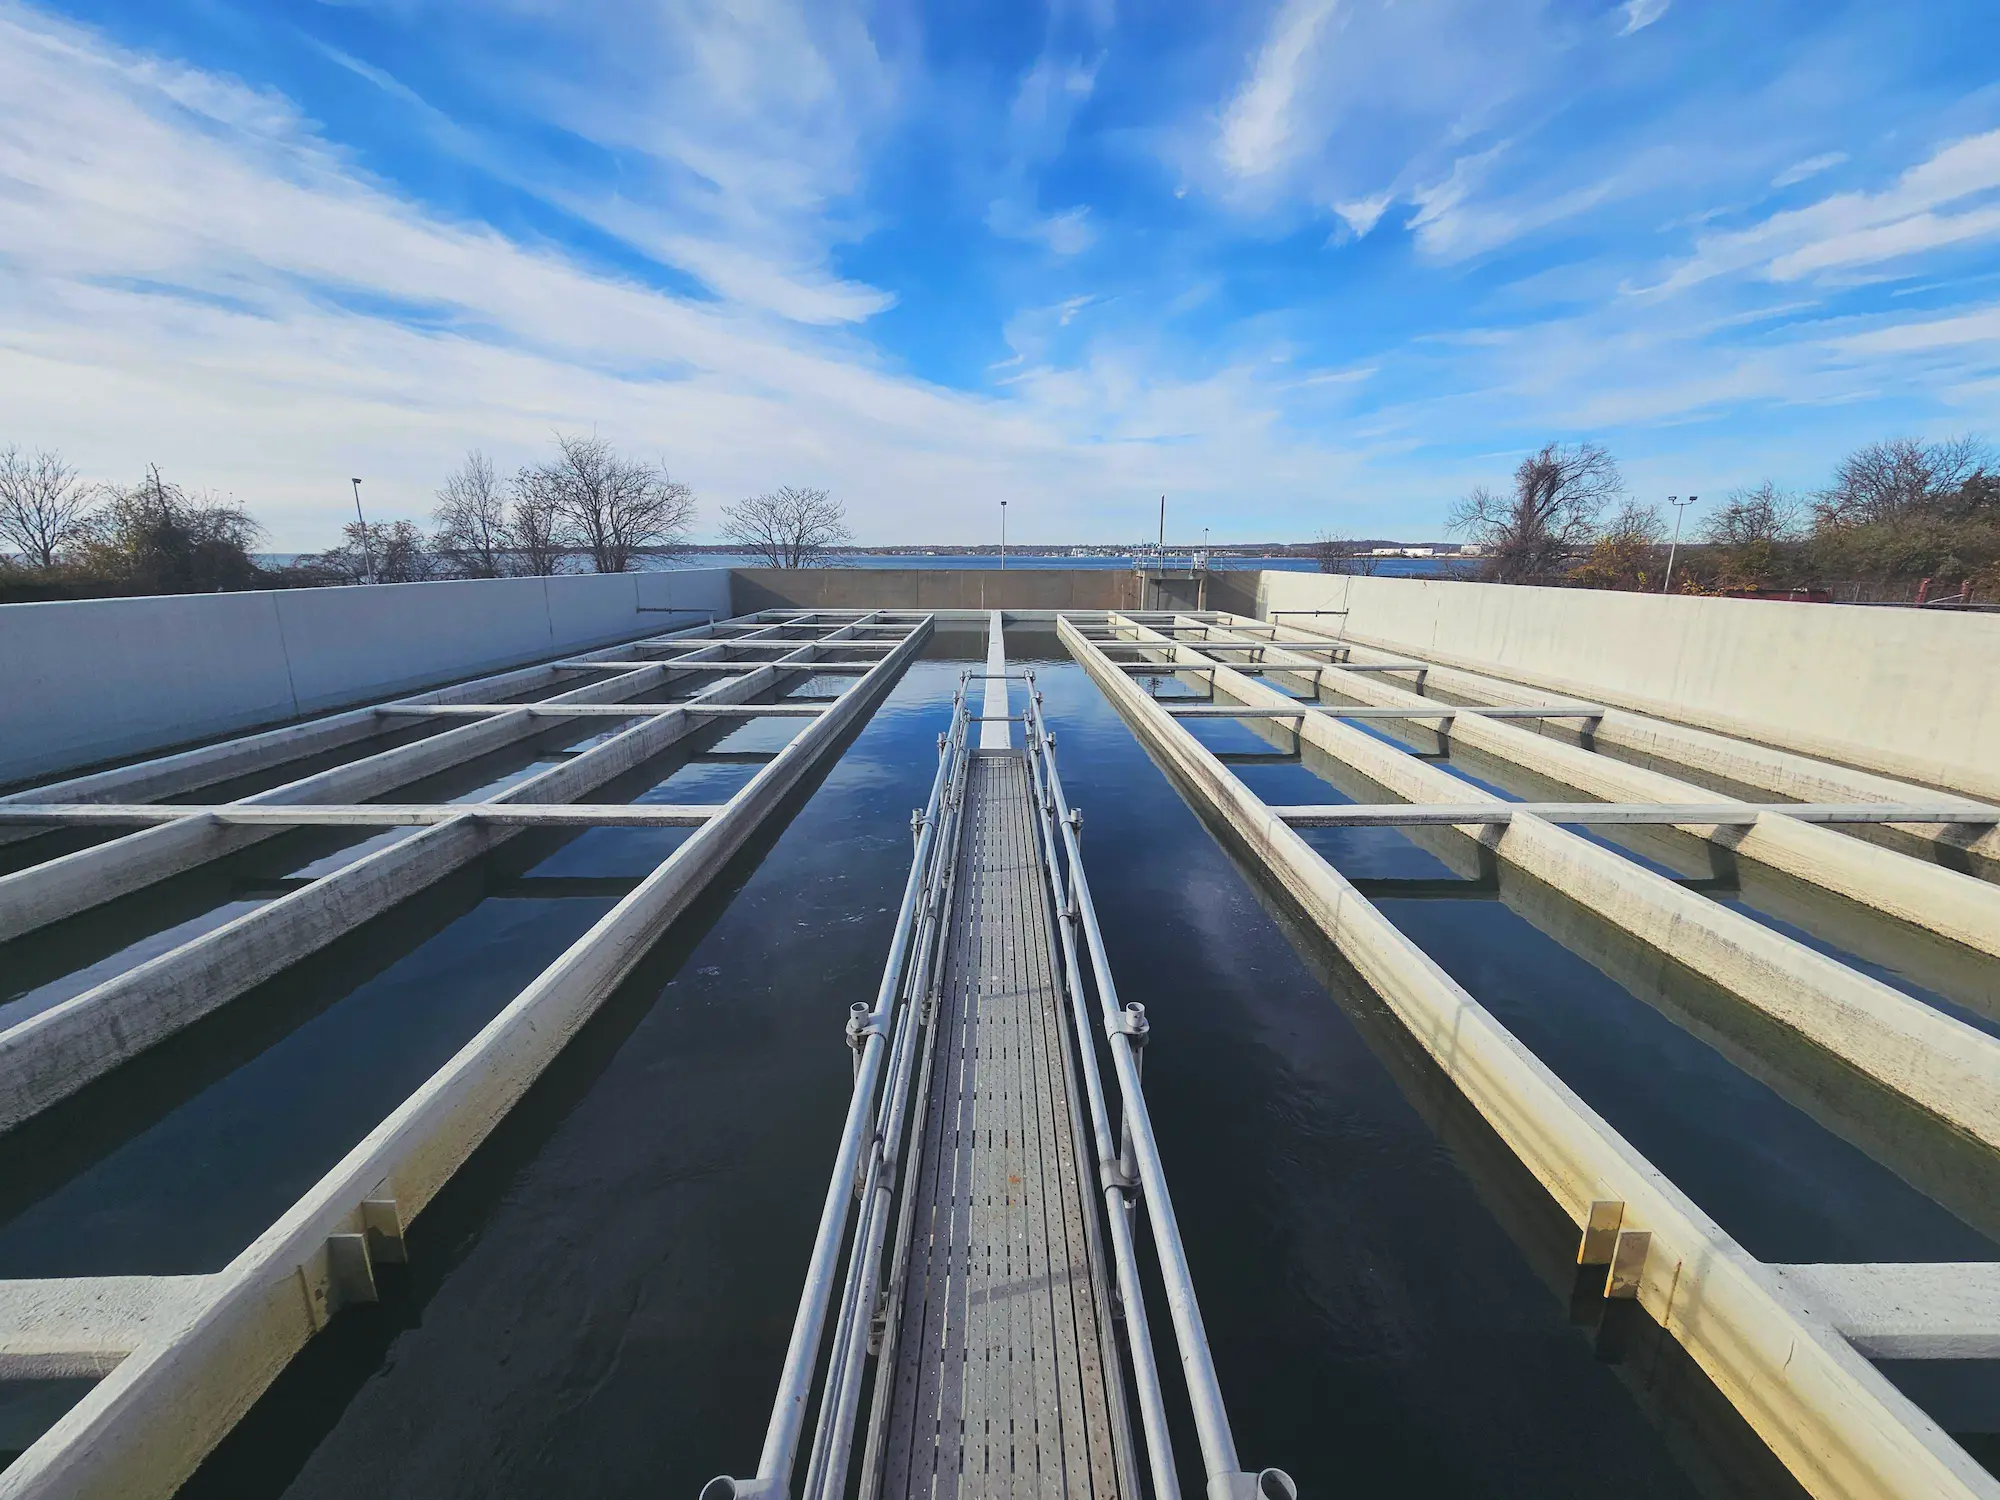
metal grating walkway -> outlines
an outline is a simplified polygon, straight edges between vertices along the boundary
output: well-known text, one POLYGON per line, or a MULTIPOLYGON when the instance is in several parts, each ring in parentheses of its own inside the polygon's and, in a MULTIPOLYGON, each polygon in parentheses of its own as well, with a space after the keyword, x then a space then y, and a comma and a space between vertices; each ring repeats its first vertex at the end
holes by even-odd
POLYGON ((1117 1496, 1120 1448, 1129 1443, 1115 1376, 1109 1300, 1091 1256, 1086 1189, 1079 1177, 1080 1123, 1063 1024, 1063 993, 1036 836, 1029 768, 1020 751, 986 751, 968 766, 963 835, 939 1001, 893 1388, 879 1435, 883 1496, 1117 1496))

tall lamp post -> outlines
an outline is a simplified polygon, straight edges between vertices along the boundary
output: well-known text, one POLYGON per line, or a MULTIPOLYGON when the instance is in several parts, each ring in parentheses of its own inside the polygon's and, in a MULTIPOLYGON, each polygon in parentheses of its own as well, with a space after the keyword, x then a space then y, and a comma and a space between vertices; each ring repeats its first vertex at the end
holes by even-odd
POLYGON ((1000 541, 1000 570, 1004 571, 1006 567, 1006 519, 1007 501, 1003 499, 1000 503, 1001 516, 1000 541))
POLYGON ((1668 503, 1676 507, 1676 519, 1674 533, 1662 590, 1663 594, 1670 592, 1671 580, 1679 536, 1686 508, 1698 501, 1698 496, 1690 495, 1684 500, 1677 496, 1668 496, 1668 503))
POLYGON ((366 575, 367 581, 371 584, 377 582, 372 562, 372 550, 370 546, 361 504, 360 493, 361 478, 351 478, 357 515, 357 520, 360 525, 366 575))

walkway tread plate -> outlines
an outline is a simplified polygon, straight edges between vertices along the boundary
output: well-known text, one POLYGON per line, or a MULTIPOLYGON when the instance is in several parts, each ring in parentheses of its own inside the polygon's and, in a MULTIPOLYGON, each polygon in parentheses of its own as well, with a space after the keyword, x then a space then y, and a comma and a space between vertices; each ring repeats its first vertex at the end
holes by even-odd
POLYGON ((960 861, 946 955, 896 1366, 883 1437, 883 1500, 942 1500, 955 1496, 1119 1497, 1113 1413, 1105 1376, 1110 1324, 1090 1258, 1054 942, 1035 835, 1028 766, 1016 751, 976 755, 968 769, 960 861))

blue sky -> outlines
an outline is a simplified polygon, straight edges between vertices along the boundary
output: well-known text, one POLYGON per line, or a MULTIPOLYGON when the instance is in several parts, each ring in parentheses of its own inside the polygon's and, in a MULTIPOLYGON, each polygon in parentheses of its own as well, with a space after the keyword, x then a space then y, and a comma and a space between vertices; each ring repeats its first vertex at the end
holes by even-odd
POLYGON ((1162 491, 1178 536, 1437 535, 1449 501, 1549 439, 1605 442, 1640 496, 1723 492, 1765 478, 1810 489, 1854 443, 1896 434, 2000 433, 2000 22, 1991 0, 1864 4, 1663 0, 1307 0, 1215 5, 686 5, 615 0, 167 0, 0 4, 0 443, 59 447, 93 478, 134 478, 146 462, 253 508, 282 549, 328 545, 358 474, 376 512, 423 517, 445 472, 473 445, 508 469, 537 455, 554 429, 594 428, 694 485, 710 531, 720 504, 782 482, 825 485, 845 500, 863 541, 989 540, 1001 497, 1016 539, 1127 541, 1150 535, 1162 491))

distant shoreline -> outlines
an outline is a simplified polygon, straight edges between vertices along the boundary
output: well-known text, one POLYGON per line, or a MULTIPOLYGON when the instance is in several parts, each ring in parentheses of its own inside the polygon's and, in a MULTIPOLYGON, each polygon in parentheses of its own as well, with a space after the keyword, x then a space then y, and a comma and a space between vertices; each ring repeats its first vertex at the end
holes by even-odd
MULTIPOLYGON (((1002 568, 998 551, 947 551, 885 552, 857 549, 831 552, 820 566, 839 568, 915 569, 1002 568)), ((646 551, 636 554, 634 572, 662 572, 704 567, 762 567, 762 561, 743 552, 710 547, 690 547, 668 554, 646 551)), ((1064 569, 1110 570, 1134 567, 1135 554, 1129 550, 1080 556, 1064 551, 1016 551, 1010 547, 1003 565, 1009 569, 1049 570, 1064 569)), ((1357 557, 1355 571, 1371 571, 1384 576, 1462 576, 1477 563, 1477 557, 1427 556, 1357 557)), ((1211 551, 1208 565, 1212 571, 1320 571, 1316 559, 1293 555, 1238 555, 1211 551)), ((286 567, 301 553, 255 553, 258 564, 270 568, 286 567)), ((1189 553, 1168 551, 1166 567, 1180 571, 1189 567, 1189 553)), ((588 571, 585 554, 576 554, 574 573, 588 571)), ((1151 561, 1140 554, 1139 563, 1151 561)))

